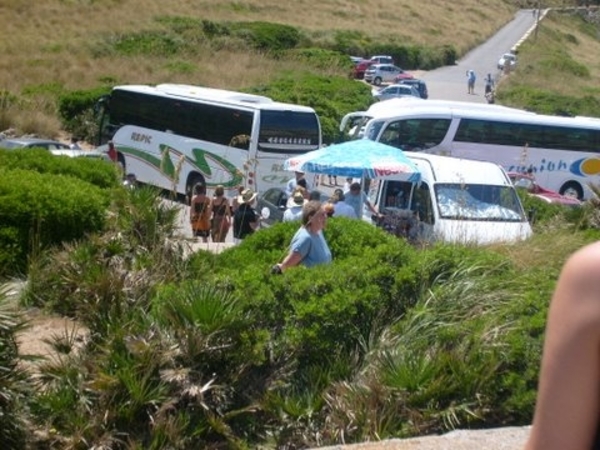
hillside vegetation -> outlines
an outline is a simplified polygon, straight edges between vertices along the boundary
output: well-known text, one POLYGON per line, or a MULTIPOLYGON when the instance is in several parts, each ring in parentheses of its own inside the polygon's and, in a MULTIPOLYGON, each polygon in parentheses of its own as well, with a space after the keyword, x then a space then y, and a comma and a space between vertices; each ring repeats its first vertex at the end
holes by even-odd
MULTIPOLYGON (((283 223, 261 231, 219 255, 200 251, 190 257, 188 245, 176 236, 177 207, 164 202, 152 188, 125 189, 113 168, 40 154, 0 151, 0 190, 2 194, 0 256, 3 276, 27 275, 28 283, 16 309, 5 288, 0 287, 0 441, 5 449, 293 449, 439 433, 458 427, 483 428, 531 423, 548 302, 566 256, 587 243, 600 239, 600 201, 590 201, 581 209, 564 209, 519 192, 526 210, 535 212, 534 235, 525 242, 481 247, 442 244, 413 246, 363 222, 333 217, 324 232, 333 254, 333 264, 318 269, 294 268, 277 277, 268 268, 281 259, 298 224, 283 223), (54 355, 33 365, 20 353, 16 338, 26 325, 24 311, 34 309, 72 318, 87 332, 67 328, 47 339, 54 355)), ((343 111, 369 99, 368 87, 347 78, 346 54, 389 48, 410 61, 431 64, 454 51, 458 56, 488 36, 528 2, 474 1, 336 1, 205 1, 47 0, 43 2, 8 0, 0 4, 2 67, 0 74, 0 128, 16 126, 21 130, 53 135, 63 126, 66 108, 117 83, 187 82, 225 88, 255 90, 316 105, 328 131, 343 111), (343 88, 336 99, 326 87, 343 88)), ((598 94, 598 29, 579 15, 555 13, 544 22, 535 40, 522 46, 520 68, 501 82, 501 99, 530 108, 566 113, 595 112, 598 94)))
MULTIPOLYGON (((0 44, 0 130, 13 126, 20 131, 55 137, 65 125, 57 115, 58 99, 62 94, 83 89, 108 88, 115 84, 178 82, 238 90, 265 86, 282 77, 308 72, 312 75, 346 79, 350 67, 322 56, 315 61, 314 53, 307 56, 302 49, 326 49, 347 54, 368 56, 374 52, 402 49, 400 64, 406 69, 426 69, 452 61, 481 42, 507 22, 518 7, 528 7, 536 2, 485 0, 435 1, 416 3, 409 0, 387 0, 376 2, 358 0, 282 2, 271 0, 221 1, 181 1, 135 0, 47 0, 43 2, 9 0, 0 4, 0 28, 4 31, 0 44), (262 30, 251 29, 256 23, 286 25, 295 38, 285 52, 274 50, 272 41, 266 47, 253 41, 262 30)), ((330 121, 337 120, 348 111, 339 106, 330 121)), ((299 100, 312 104, 311 96, 302 96, 299 100)), ((325 116, 332 113, 322 106, 318 111, 325 116)), ((82 134, 74 128, 67 131, 82 134)))

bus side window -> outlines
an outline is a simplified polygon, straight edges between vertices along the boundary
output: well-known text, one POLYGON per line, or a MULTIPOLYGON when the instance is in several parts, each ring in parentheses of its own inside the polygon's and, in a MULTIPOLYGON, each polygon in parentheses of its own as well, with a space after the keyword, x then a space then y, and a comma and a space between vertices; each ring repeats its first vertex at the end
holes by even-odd
POLYGON ((413 196, 410 209, 418 213, 419 221, 429 224, 433 224, 434 222, 433 212, 430 192, 429 187, 426 182, 422 182, 415 190, 413 196))

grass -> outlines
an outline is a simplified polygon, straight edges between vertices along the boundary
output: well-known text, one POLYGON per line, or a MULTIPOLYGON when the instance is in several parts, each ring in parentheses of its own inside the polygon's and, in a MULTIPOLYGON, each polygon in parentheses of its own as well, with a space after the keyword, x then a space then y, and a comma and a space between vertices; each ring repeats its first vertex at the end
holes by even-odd
POLYGON ((572 12, 550 12, 543 21, 537 34, 523 44, 519 50, 519 69, 501 80, 498 99, 500 103, 552 113, 566 113, 582 115, 600 116, 600 103, 597 99, 600 93, 600 57, 599 22, 585 24, 572 12))
MULTIPOLYGON (((494 0, 463 0, 450 3, 440 0, 416 4, 408 0, 361 1, 357 0, 280 2, 276 0, 217 1, 207 0, 191 3, 181 0, 170 1, 168 5, 158 0, 111 1, 49 0, 39 3, 10 0, 0 7, 0 27, 3 31, 0 52, 3 56, 0 66, 0 89, 16 94, 51 82, 66 90, 94 88, 105 78, 121 84, 176 82, 204 85, 217 88, 238 89, 267 84, 280 73, 304 69, 303 62, 292 59, 279 60, 257 51, 249 51, 230 38, 221 38, 215 41, 194 43, 193 49, 162 56, 122 54, 114 51, 115 42, 127 37, 170 32, 182 46, 193 37, 194 29, 185 28, 185 22, 207 20, 219 23, 253 21, 282 23, 297 27, 316 45, 333 39, 334 32, 343 31, 362 33, 367 42, 389 41, 424 44, 435 46, 452 42, 461 53, 479 44, 511 18, 514 8, 511 2, 494 0), (173 21, 180 26, 173 34, 173 21)), ((11 111, 11 120, 2 119, 3 127, 16 126, 32 131, 40 123, 38 133, 57 135, 59 123, 51 123, 56 111, 30 103, 11 111), (18 111, 41 111, 45 118, 22 115, 18 111)))

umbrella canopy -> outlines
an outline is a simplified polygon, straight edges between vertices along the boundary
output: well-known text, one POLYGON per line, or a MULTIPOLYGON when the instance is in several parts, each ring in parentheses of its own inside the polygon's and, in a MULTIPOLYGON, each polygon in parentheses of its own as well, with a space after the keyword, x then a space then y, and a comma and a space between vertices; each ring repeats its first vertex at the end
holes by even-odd
POLYGON ((416 166, 400 149, 368 139, 359 139, 329 146, 294 157, 287 159, 284 163, 284 170, 299 171, 356 178, 397 178, 400 174, 408 181, 417 182, 420 178, 420 172, 416 166))

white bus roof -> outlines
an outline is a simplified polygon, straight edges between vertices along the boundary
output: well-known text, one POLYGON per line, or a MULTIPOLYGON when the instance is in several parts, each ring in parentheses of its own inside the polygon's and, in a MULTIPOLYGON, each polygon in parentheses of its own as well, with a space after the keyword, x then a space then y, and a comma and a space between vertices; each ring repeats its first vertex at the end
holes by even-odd
MULTIPOLYGON (((373 119, 384 119, 424 117, 438 117, 443 116, 484 120, 507 121, 525 124, 549 125, 561 127, 573 127, 600 130, 600 118, 579 116, 575 117, 567 116, 545 115, 517 109, 495 105, 473 104, 466 102, 433 101, 425 100, 411 104, 410 108, 389 108, 376 115, 370 114, 368 110, 365 115, 373 119)), ((381 103, 393 101, 389 100, 381 103)))
POLYGON ((314 109, 306 106, 277 102, 268 97, 252 94, 192 85, 164 83, 155 86, 147 85, 127 85, 115 86, 113 90, 123 90, 170 98, 184 98, 192 101, 217 103, 251 109, 288 110, 292 110, 298 112, 309 112, 314 113, 314 109))
POLYGON ((419 99, 412 99, 408 97, 390 99, 376 103, 370 106, 366 113, 366 115, 376 118, 396 115, 401 112, 406 111, 407 108, 439 108, 440 110, 444 108, 452 110, 471 110, 500 113, 512 113, 535 114, 527 111, 495 104, 488 104, 443 100, 427 99, 429 100, 419 99))

